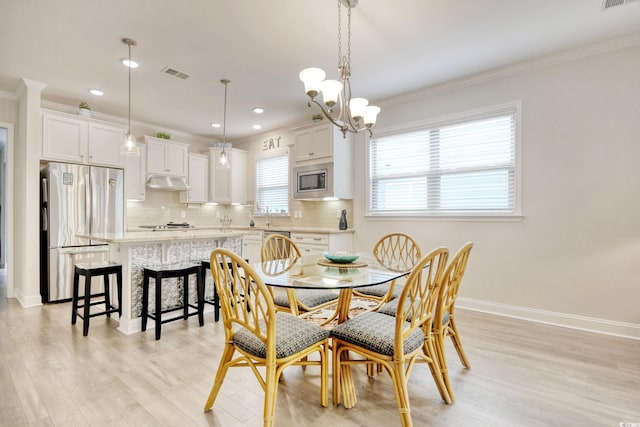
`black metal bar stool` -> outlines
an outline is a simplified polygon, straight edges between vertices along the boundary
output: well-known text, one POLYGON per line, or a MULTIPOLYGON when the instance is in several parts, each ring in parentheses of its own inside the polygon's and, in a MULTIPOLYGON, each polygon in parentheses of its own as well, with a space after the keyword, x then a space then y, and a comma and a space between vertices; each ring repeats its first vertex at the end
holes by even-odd
MULTIPOLYGON (((204 302, 210 304, 214 306, 214 318, 215 322, 218 322, 220 317, 220 304, 216 286, 214 281, 213 287, 214 293, 213 300, 209 299, 209 300, 205 299, 204 302)), ((206 270, 210 270, 210 260, 201 260, 201 264, 206 275, 206 270)), ((246 262, 249 262, 249 259, 245 259, 246 262)), ((231 264, 228 265, 231 266, 231 264)))
POLYGON ((202 265, 198 263, 186 262, 188 263, 177 263, 154 266, 144 268, 143 275, 142 327, 142 331, 146 331, 147 319, 150 318, 155 321, 155 340, 160 339, 161 331, 161 324, 181 319, 187 320, 191 316, 198 315, 200 327, 204 325, 204 275, 202 265), (162 280, 167 278, 182 278, 183 282, 183 305, 162 310, 162 280), (197 286, 197 305, 189 304, 189 275, 196 274, 197 286), (155 313, 149 313, 149 278, 155 278, 155 313), (183 315, 162 320, 162 314, 170 312, 177 311, 182 309, 183 315), (189 308, 195 308, 197 311, 190 311, 189 308))
POLYGON ((72 325, 75 325, 79 315, 83 320, 83 336, 87 336, 89 327, 89 319, 96 316, 105 315, 110 318, 112 313, 118 312, 119 316, 122 316, 122 265, 111 262, 98 262, 94 263, 84 263, 74 265, 74 275, 72 305, 72 325), (111 306, 110 295, 110 288, 109 277, 112 273, 116 275, 118 307, 111 306), (103 276, 104 284, 104 292, 96 294, 91 294, 92 276, 103 276), (83 304, 79 305, 79 276, 85 276, 84 290, 83 304), (97 313, 90 313, 90 307, 96 305, 105 303, 105 311, 97 313), (104 300, 96 301, 91 302, 91 298, 104 296, 104 300), (78 313, 79 308, 83 308, 83 314, 78 313))

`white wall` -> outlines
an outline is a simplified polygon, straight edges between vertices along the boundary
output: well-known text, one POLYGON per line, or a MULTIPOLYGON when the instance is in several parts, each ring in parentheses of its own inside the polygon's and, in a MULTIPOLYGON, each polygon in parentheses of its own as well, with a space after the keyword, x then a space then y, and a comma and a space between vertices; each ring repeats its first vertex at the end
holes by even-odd
MULTIPOLYGON (((405 99, 383 104, 376 130, 516 101, 522 101, 522 222, 495 222, 436 220, 386 221, 365 217, 365 181, 357 180, 355 210, 356 246, 369 249, 379 237, 391 231, 405 231, 417 238, 424 251, 443 244, 454 251, 469 239, 475 242, 460 296, 470 305, 481 300, 490 304, 475 304, 499 312, 502 304, 521 308, 519 315, 559 323, 571 323, 570 316, 554 316, 558 313, 587 317, 579 327, 598 329, 599 319, 619 327, 614 333, 629 334, 640 338, 640 129, 640 47, 636 45, 608 53, 600 53, 569 60, 556 57, 533 62, 513 73, 502 72, 502 77, 479 79, 475 84, 461 84, 424 92, 405 99), (536 309, 551 312, 540 316, 536 309)), ((354 177, 365 177, 365 145, 362 139, 356 144, 354 177)))

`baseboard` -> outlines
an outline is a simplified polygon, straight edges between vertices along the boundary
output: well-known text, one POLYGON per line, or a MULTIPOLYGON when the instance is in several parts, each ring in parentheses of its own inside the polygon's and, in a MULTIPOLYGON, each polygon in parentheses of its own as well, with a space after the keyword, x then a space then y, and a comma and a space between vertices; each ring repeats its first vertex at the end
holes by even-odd
POLYGON ((28 308, 42 305, 42 298, 40 294, 32 295, 25 295, 22 290, 23 289, 15 290, 15 297, 23 308, 28 308))
POLYGON ((609 320, 575 315, 497 303, 459 297, 456 302, 456 308, 464 309, 531 321, 563 327, 608 335, 640 340, 640 324, 635 324, 609 320))

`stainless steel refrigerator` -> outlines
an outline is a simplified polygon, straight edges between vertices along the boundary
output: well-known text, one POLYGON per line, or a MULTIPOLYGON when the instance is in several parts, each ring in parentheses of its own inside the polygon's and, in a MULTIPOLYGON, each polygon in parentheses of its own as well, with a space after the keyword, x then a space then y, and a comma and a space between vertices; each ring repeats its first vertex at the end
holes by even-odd
POLYGON ((72 297, 73 273, 74 263, 100 261, 108 259, 108 245, 77 236, 107 233, 122 232, 124 225, 124 201, 123 170, 82 165, 59 163, 49 163, 41 172, 41 222, 40 287, 43 302, 67 300, 72 297))

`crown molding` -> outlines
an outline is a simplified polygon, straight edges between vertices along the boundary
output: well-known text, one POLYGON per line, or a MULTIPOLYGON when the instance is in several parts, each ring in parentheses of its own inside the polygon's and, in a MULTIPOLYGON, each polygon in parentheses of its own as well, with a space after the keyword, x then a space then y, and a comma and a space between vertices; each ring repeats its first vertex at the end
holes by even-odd
POLYGON ((623 49, 640 45, 640 32, 629 35, 569 50, 524 61, 489 71, 431 86, 399 96, 389 98, 378 103, 386 107, 417 100, 427 97, 494 80, 514 75, 535 69, 570 62, 583 58, 612 52, 623 49))

